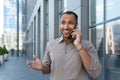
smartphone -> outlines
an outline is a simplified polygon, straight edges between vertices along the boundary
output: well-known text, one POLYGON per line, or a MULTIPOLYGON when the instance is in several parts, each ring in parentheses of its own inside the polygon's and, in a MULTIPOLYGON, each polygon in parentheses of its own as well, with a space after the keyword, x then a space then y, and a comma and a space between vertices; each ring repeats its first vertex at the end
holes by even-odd
MULTIPOLYGON (((72 37, 74 41, 76 38, 76 34, 73 38, 72 36, 73 35, 71 35, 71 39, 72 37)), ((77 24, 76 27, 72 30, 76 29, 78 29, 78 28, 77 24)), ((74 31, 70 32, 72 33, 74 31)))
MULTIPOLYGON (((72 35, 71 36, 71 37, 74 41, 76 38, 76 36, 72 37, 72 35)), ((71 33, 72 34, 73 30, 71 33)))

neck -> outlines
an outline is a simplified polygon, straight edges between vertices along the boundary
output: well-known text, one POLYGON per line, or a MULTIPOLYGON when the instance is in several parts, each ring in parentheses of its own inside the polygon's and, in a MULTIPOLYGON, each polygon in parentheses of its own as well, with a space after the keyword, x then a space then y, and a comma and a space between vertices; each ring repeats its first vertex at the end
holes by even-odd
POLYGON ((65 37, 64 36, 64 41, 67 43, 69 43, 73 41, 73 38, 65 37))

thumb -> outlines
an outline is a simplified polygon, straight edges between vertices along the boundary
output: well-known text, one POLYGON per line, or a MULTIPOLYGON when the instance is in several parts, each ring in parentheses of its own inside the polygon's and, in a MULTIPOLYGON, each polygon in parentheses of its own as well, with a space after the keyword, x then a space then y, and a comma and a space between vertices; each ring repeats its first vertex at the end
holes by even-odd
POLYGON ((36 61, 37 60, 41 60, 37 57, 39 56, 33 55, 33 59, 36 61))

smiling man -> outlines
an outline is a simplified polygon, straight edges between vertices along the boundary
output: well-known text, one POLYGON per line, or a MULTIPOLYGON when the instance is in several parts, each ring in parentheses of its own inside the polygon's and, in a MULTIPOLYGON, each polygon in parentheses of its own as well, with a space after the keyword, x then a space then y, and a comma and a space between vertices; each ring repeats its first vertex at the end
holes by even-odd
POLYGON ((92 43, 86 40, 82 40, 82 36, 84 36, 79 29, 76 29, 78 18, 78 17, 75 13, 71 11, 67 11, 62 14, 60 23, 60 27, 62 34, 62 36, 61 37, 47 43, 46 49, 43 62, 36 56, 33 56, 35 60, 36 61, 28 61, 27 63, 29 66, 30 67, 36 70, 40 70, 41 71, 45 74, 51 73, 50 74, 50 80, 88 80, 88 74, 94 78, 98 77, 100 75, 101 71, 101 65, 98 58, 97 52, 92 43))

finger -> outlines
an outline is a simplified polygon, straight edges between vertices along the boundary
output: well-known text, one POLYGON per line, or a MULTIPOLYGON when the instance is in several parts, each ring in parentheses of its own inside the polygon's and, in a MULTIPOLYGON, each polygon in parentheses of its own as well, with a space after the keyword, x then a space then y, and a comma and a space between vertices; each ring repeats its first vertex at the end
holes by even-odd
POLYGON ((34 55, 33 56, 34 59, 38 58, 38 56, 34 55))
POLYGON ((72 31, 81 31, 79 29, 75 29, 72 31))
POLYGON ((32 65, 27 65, 31 68, 32 68, 32 65))
POLYGON ((27 61, 28 66, 29 65, 34 64, 34 61, 27 61))
POLYGON ((25 62, 29 65, 30 63, 30 61, 25 62))
POLYGON ((30 68, 33 68, 35 64, 33 63, 35 62, 29 62, 28 65, 30 68))
POLYGON ((34 60, 39 60, 38 56, 34 55, 33 56, 34 60))
POLYGON ((72 34, 72 38, 75 38, 76 35, 74 34, 72 34))
POLYGON ((76 34, 80 34, 81 35, 82 34, 80 30, 79 29, 76 29, 72 31, 76 33, 76 34))
POLYGON ((77 34, 77 31, 74 30, 71 34, 73 36, 77 34))
POLYGON ((29 65, 30 68, 35 69, 33 65, 29 65))

